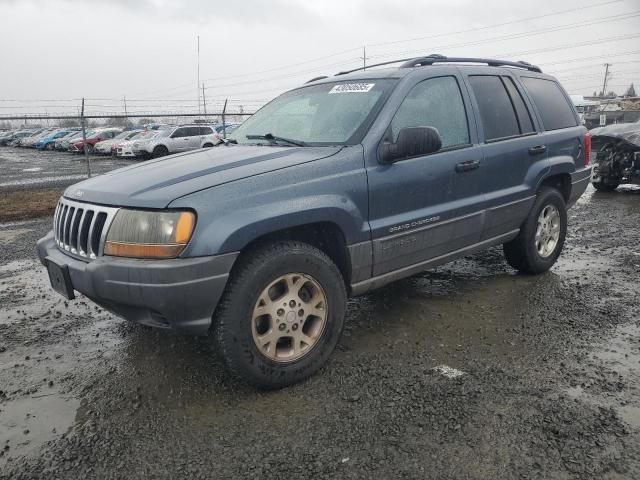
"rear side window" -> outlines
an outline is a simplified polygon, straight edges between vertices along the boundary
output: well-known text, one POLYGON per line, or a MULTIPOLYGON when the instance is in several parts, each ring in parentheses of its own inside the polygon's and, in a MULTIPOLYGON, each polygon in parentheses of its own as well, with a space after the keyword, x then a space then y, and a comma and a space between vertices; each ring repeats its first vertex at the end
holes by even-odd
POLYGON ((198 127, 187 127, 186 130, 187 132, 185 136, 196 136, 200 135, 200 128, 198 127))
POLYGON ((502 77, 503 81, 511 99, 516 112, 521 133, 524 134, 535 132, 530 114, 521 94, 516 87, 512 79, 508 77, 502 77))
POLYGON ((213 133, 213 131, 211 127, 200 127, 200 135, 208 135, 213 133))
POLYGON ((529 77, 521 77, 521 80, 539 110, 544 128, 548 131, 577 126, 577 121, 573 110, 573 106, 570 104, 557 83, 551 80, 529 77))
POLYGON ((408 127, 428 126, 436 128, 440 134, 443 148, 469 144, 469 134, 466 113, 458 83, 454 77, 439 77, 423 81, 415 86, 403 101, 390 125, 393 141, 396 142, 400 129, 408 127))
POLYGON ((496 76, 470 76, 469 81, 472 87, 475 97, 477 101, 485 135, 485 140, 488 141, 508 137, 519 136, 521 132, 515 110, 510 97, 500 77, 496 76))

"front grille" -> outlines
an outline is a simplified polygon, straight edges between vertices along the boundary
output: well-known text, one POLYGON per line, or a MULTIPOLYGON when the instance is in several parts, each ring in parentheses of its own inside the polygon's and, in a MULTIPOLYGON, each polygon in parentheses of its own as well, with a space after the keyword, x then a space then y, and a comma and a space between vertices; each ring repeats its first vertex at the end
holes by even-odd
POLYGON ((118 209, 114 208, 73 201, 62 197, 59 201, 55 211, 53 228, 56 243, 59 248, 70 255, 85 259, 94 259, 102 254, 107 231, 118 209))

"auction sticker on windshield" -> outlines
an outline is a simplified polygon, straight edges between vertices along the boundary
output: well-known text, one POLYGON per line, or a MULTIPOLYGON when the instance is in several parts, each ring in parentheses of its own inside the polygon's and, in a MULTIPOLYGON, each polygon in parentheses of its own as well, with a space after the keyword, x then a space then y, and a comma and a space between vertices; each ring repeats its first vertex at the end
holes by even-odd
POLYGON ((328 93, 330 94, 341 93, 365 93, 370 91, 375 85, 375 83, 355 83, 351 84, 342 84, 334 86, 328 93))

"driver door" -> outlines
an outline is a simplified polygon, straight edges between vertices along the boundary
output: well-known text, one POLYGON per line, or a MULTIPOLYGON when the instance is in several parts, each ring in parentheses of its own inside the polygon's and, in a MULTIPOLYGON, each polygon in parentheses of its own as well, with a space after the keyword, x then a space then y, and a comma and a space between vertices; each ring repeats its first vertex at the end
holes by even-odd
POLYGON ((481 235, 484 218, 482 212, 484 204, 479 172, 482 159, 481 147, 471 140, 476 134, 469 129, 471 111, 468 97, 462 93, 460 78, 451 75, 426 79, 416 84, 408 93, 396 112, 388 128, 384 141, 395 142, 401 129, 408 127, 429 126, 437 129, 442 139, 442 148, 437 152, 401 160, 391 164, 375 164, 368 167, 370 219, 373 243, 373 275, 376 276, 417 265, 477 243, 481 235), (466 169, 460 165, 473 166, 466 169))

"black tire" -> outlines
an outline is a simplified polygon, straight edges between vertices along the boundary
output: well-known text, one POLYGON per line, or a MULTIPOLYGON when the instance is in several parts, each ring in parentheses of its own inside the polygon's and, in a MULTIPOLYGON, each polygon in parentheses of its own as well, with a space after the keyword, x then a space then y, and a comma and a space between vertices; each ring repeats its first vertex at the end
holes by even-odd
POLYGON ((600 191, 608 192, 613 191, 619 186, 619 183, 614 183, 596 182, 592 182, 593 187, 597 190, 600 191))
POLYGON ((204 144, 202 148, 212 148, 214 145, 210 143, 205 143, 207 144, 204 144))
POLYGON ((265 245, 239 259, 216 311, 214 320, 215 336, 222 356, 232 373, 249 384, 262 389, 277 389, 302 381, 310 376, 323 366, 336 346, 343 328, 347 294, 341 273, 329 257, 321 251, 305 243, 294 241, 284 241, 265 245), (253 339, 252 326, 252 313, 261 292, 279 277, 293 273, 300 273, 310 276, 322 287, 327 300, 325 327, 308 353, 295 360, 285 363, 275 361, 260 352, 253 339))
POLYGON ((507 263, 522 273, 531 274, 540 274, 550 269, 556 261, 562 250, 567 232, 567 216, 565 200, 561 193, 553 187, 543 187, 538 193, 536 200, 527 218, 521 227, 519 235, 513 240, 504 244, 503 248, 507 263), (544 257, 538 251, 535 237, 538 226, 538 219, 542 211, 550 204, 557 209, 560 219, 559 237, 555 246, 551 253, 544 257))
POLYGON ((169 154, 168 148, 162 145, 157 145, 153 150, 152 154, 152 158, 157 158, 165 156, 169 154))

